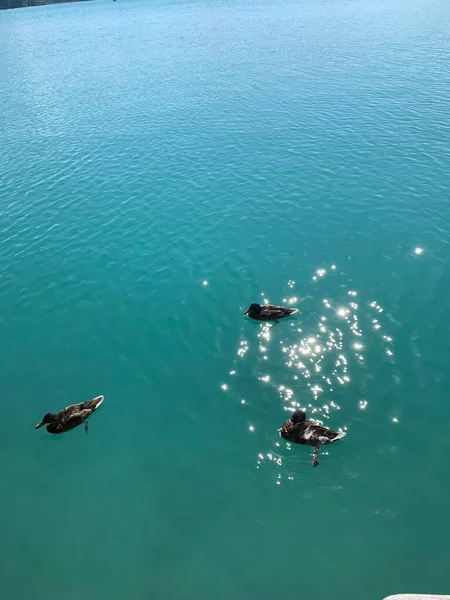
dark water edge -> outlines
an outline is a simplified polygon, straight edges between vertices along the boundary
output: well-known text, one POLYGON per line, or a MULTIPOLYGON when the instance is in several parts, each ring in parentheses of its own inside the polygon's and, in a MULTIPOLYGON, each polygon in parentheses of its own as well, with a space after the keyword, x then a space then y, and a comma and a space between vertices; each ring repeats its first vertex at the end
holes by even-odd
POLYGON ((0 0, 0 10, 4 10, 18 8, 22 8, 38 6, 42 6, 50 4, 65 3, 81 2, 90 0, 0 0))

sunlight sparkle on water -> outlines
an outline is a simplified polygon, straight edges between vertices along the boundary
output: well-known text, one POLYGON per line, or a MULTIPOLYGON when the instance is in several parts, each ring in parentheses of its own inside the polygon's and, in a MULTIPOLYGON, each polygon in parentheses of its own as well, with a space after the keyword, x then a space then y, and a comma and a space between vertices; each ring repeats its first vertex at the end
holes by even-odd
MULTIPOLYGON (((291 389, 286 384, 288 380, 284 376, 273 388, 283 409, 291 413, 300 406, 296 399, 299 383, 310 392, 309 402, 302 397, 302 404, 315 419, 329 419, 334 411, 342 410, 334 400, 338 388, 345 389, 357 375, 354 370, 371 361, 371 352, 364 356, 374 342, 381 343, 385 359, 394 355, 394 345, 391 337, 385 334, 382 314, 383 309, 375 299, 366 298, 348 282, 338 282, 335 296, 331 290, 327 292, 327 297, 318 299, 319 312, 311 313, 312 319, 305 320, 301 328, 296 326, 290 329, 291 339, 289 344, 282 335, 282 329, 276 329, 272 336, 271 324, 261 324, 257 331, 258 345, 250 348, 248 340, 241 341, 238 353, 241 357, 247 352, 262 361, 267 369, 265 374, 260 372, 255 376, 270 389, 275 382, 270 359, 278 355, 284 359, 286 367, 293 370, 289 379, 295 387, 291 389), (345 295, 342 299, 342 289, 345 295)), ((280 460, 277 454, 263 450, 258 457, 258 465, 271 464, 276 467, 280 460)), ((319 280, 336 269, 328 265, 326 269, 320 268, 313 272, 314 280, 319 280)), ((286 295, 280 297, 280 303, 294 305, 302 298, 286 295)), ((367 400, 355 398, 356 410, 365 411, 369 404, 367 400)), ((246 422, 250 432, 256 432, 255 425, 246 422)), ((290 451, 290 445, 283 441, 280 445, 290 451)), ((295 283, 290 279, 287 284, 291 289, 295 283)), ((242 404, 249 404, 244 400, 237 400, 242 404)), ((396 422, 389 414, 389 421, 396 422)), ((282 481, 287 479, 283 473, 282 481)))
POLYGON ((271 326, 269 325, 262 327, 261 333, 257 336, 260 337, 261 337, 267 341, 269 341, 271 336, 270 335, 271 326))
POLYGON ((311 387, 311 391, 313 394, 315 399, 317 399, 318 395, 322 392, 323 392, 323 389, 319 387, 321 386, 315 385, 311 387))
POLYGON ((247 352, 249 348, 248 342, 245 340, 244 340, 240 342, 240 346, 237 352, 238 356, 240 356, 242 359, 247 352))
POLYGON ((424 249, 419 247, 417 247, 414 249, 414 253, 417 255, 422 255, 424 251, 424 249))

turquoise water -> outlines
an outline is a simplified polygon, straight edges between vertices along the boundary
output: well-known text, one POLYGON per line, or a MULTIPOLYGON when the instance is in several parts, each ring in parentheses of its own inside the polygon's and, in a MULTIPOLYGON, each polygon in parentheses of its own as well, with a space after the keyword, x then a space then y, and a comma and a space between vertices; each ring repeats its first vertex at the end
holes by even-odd
POLYGON ((271 600, 286 597, 373 600, 398 592, 449 592, 448 508, 450 299, 449 239, 450 83, 450 7, 447 0, 306 0, 298 2, 171 2, 120 0, 7 11, 0 14, 0 266, 1 375, 3 428, 0 443, 3 483, 0 501, 0 578, 3 598, 46 600, 155 599, 271 600), (346 439, 322 454, 319 468, 312 470, 310 448, 287 447, 276 431, 297 404, 331 426, 348 430, 346 439), (80 428, 60 437, 33 430, 43 414, 104 393, 106 401, 90 423, 89 436, 80 428), (299 318, 269 331, 241 316, 250 302, 264 299, 300 306, 299 318))

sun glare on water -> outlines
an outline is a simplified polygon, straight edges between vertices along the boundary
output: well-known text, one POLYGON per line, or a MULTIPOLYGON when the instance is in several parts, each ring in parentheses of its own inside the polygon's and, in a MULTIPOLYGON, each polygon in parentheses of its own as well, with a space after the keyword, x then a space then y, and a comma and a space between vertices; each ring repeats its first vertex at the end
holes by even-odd
MULTIPOLYGON (((257 459, 257 468, 273 466, 277 469, 275 483, 281 485, 295 480, 296 474, 288 471, 284 461, 291 451, 291 445, 280 439, 277 430, 295 409, 302 408, 315 420, 346 431, 346 425, 338 415, 342 408, 368 412, 369 400, 358 400, 353 408, 345 404, 347 386, 358 385, 358 379, 367 367, 366 349, 381 344, 387 360, 394 360, 394 342, 392 337, 385 333, 384 309, 376 299, 366 297, 354 287, 354 283, 350 286, 336 264, 314 270, 312 281, 299 286, 290 278, 278 301, 260 293, 264 303, 296 305, 300 311, 297 317, 280 324, 273 330, 273 324, 260 323, 255 331, 250 329, 247 324, 241 328, 242 335, 232 368, 227 371, 233 378, 232 388, 224 381, 220 387, 232 397, 245 413, 248 431, 261 440, 262 447, 257 459), (246 382, 254 375, 254 391, 248 402, 239 395, 239 380, 246 382), (265 413, 253 412, 258 405, 258 398, 264 402, 265 412, 281 415, 268 432, 265 413), (321 285, 326 285, 327 296, 320 295, 321 285), (287 290, 299 293, 294 295, 286 294, 287 290), (273 402, 280 404, 278 410, 273 402)), ((391 423, 397 423, 398 419, 393 417, 391 423)))

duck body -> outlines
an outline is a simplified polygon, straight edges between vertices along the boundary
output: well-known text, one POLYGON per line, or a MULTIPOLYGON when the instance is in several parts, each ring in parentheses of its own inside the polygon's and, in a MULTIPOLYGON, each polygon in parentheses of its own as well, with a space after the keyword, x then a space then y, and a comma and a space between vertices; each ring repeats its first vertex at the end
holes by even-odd
POLYGON ((56 413, 48 413, 43 417, 42 421, 35 426, 35 430, 45 425, 48 432, 52 434, 60 434, 75 428, 85 422, 85 429, 87 434, 87 420, 103 402, 105 396, 98 396, 92 400, 77 404, 71 405, 56 413))
POLYGON ((290 442, 303 445, 314 446, 327 445, 345 437, 345 433, 336 431, 318 424, 311 420, 307 420, 304 411, 299 410, 294 413, 292 417, 283 424, 280 431, 281 437, 290 442))
POLYGON ((255 320, 270 322, 276 322, 280 319, 287 318, 299 312, 299 309, 273 305, 269 304, 263 305, 253 303, 244 314, 255 320))

